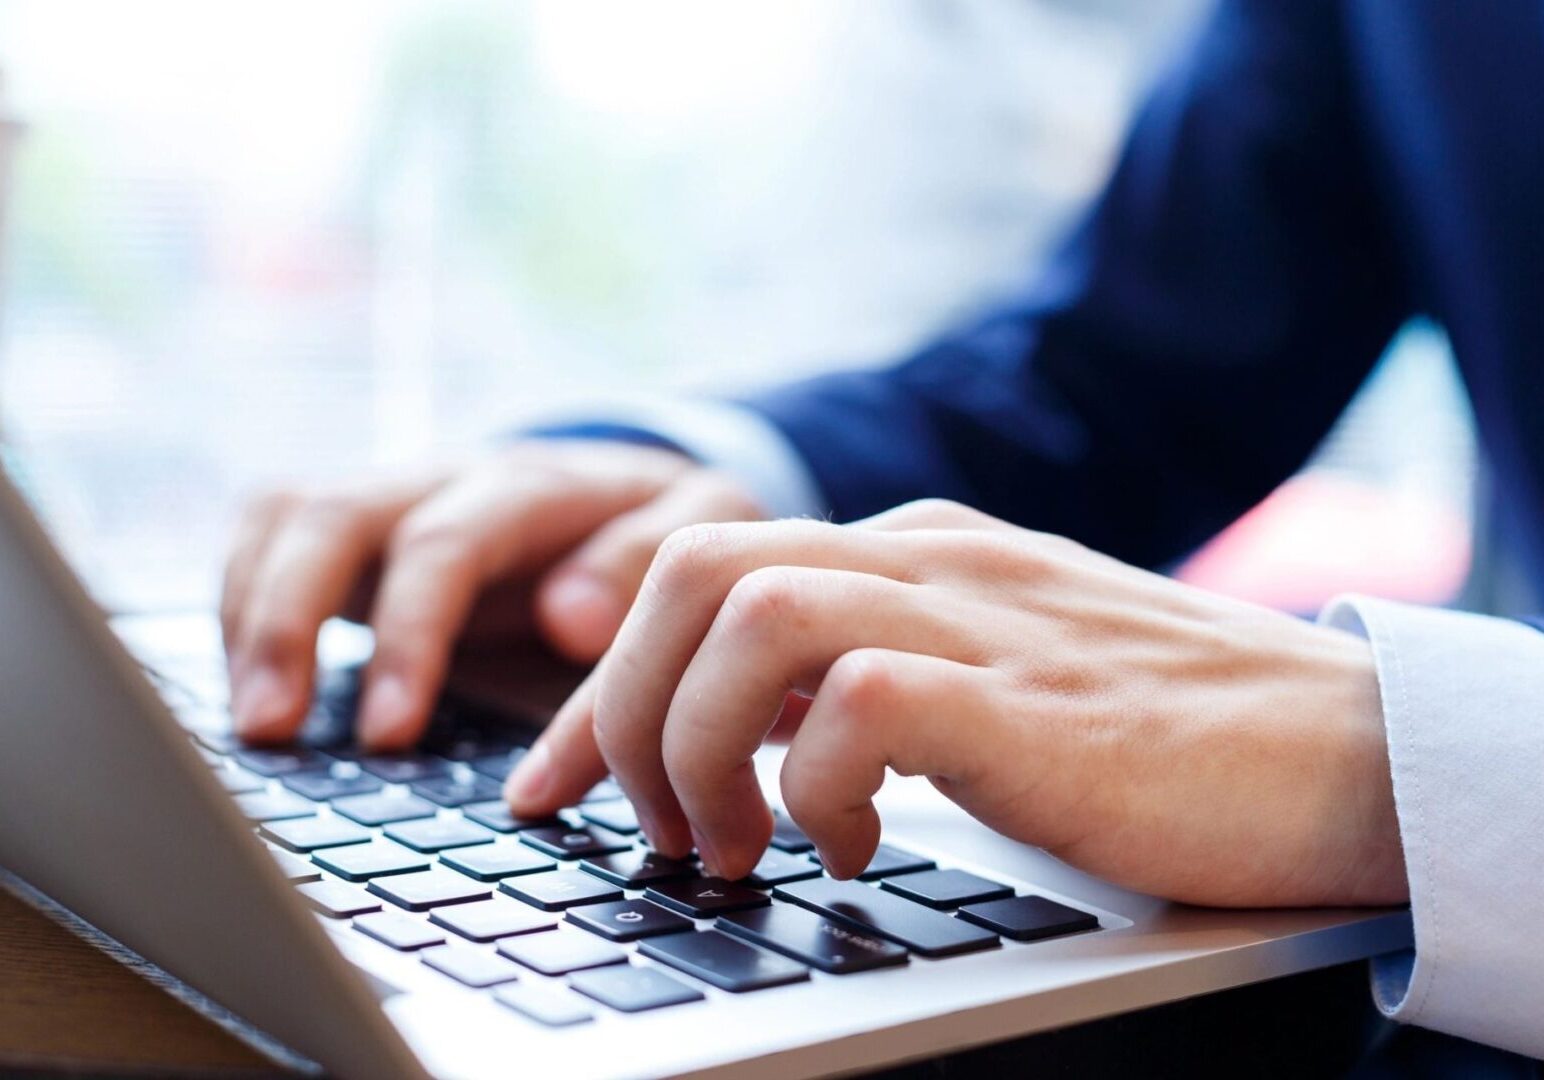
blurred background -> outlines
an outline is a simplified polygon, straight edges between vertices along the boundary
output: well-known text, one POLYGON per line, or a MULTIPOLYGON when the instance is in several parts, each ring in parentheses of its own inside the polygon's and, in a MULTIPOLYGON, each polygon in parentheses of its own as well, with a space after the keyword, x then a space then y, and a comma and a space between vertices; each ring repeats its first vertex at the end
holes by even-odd
MULTIPOLYGON (((1207 0, 833 0, 470 3, 387 0, 223 5, 177 0, 114 4, 0 0, 0 59, 11 107, 29 126, 16 163, 6 254, 0 410, 8 460, 102 600, 123 610, 212 604, 226 534, 241 498, 267 483, 412 459, 605 392, 729 389, 895 355, 1025 277, 1104 176, 1138 96, 1207 0)), ((1455 596, 1469 568, 1474 452, 1467 411, 1439 332, 1410 326, 1311 467, 1182 569, 1209 586, 1305 612, 1344 588, 1437 603, 1455 596)))

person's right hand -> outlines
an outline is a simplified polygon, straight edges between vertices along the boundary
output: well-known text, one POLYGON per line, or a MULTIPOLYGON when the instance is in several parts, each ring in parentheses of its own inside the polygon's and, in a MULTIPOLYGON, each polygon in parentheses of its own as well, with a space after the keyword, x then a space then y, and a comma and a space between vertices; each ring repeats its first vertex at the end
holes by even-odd
POLYGON ((377 637, 358 720, 359 741, 374 749, 403 749, 421 735, 459 643, 539 637, 568 659, 591 663, 609 647, 662 540, 677 528, 695 523, 754 519, 762 515, 752 498, 730 479, 671 451, 619 443, 529 439, 460 467, 420 471, 316 492, 278 491, 252 502, 239 524, 226 572, 221 612, 237 732, 251 741, 282 741, 294 735, 308 710, 313 687, 317 635, 325 619, 338 615, 371 624, 377 637))

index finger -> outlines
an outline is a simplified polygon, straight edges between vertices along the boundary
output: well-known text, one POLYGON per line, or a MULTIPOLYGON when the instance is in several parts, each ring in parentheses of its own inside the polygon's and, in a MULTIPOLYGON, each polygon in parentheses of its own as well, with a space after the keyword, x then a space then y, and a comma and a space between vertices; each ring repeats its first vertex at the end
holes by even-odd
POLYGON ((683 855, 695 844, 690 827, 673 790, 662 755, 662 738, 668 712, 678 685, 734 584, 754 569, 780 565, 861 571, 905 580, 911 575, 903 553, 877 536, 819 522, 791 521, 695 526, 674 533, 661 548, 633 606, 603 664, 596 695, 594 736, 611 770, 642 815, 656 824, 650 839, 664 854, 683 855))

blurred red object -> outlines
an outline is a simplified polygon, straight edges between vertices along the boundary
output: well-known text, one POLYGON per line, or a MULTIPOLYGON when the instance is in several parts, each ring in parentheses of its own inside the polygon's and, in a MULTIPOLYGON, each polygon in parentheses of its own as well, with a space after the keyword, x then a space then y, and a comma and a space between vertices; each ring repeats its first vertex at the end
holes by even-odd
POLYGON ((1471 560, 1471 524, 1467 512, 1433 495, 1383 487, 1332 473, 1307 473, 1288 482, 1190 558, 1175 575, 1181 580, 1224 594, 1300 614, 1313 614, 1339 593, 1356 592, 1410 602, 1434 604, 1452 601, 1464 584, 1471 560))

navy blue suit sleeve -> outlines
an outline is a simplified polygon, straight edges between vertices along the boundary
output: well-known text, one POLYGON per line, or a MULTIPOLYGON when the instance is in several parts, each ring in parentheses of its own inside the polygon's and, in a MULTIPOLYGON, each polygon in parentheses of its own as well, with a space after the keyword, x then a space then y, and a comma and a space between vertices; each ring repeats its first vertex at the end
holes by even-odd
POLYGON ((1408 309, 1391 239, 1378 212, 1364 136, 1354 128, 1351 78, 1342 61, 1338 4, 1323 0, 1225 0, 1141 109, 1109 181, 1081 223, 1031 287, 996 311, 888 369, 835 374, 763 392, 744 401, 776 424, 808 460, 837 520, 851 520, 921 496, 949 497, 1018 523, 1065 534, 1132 562, 1160 565, 1201 543, 1301 465, 1367 374, 1408 309))

